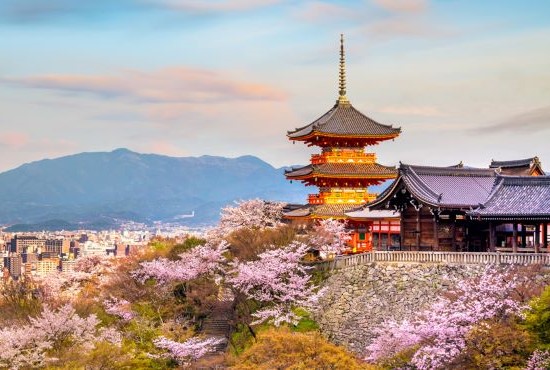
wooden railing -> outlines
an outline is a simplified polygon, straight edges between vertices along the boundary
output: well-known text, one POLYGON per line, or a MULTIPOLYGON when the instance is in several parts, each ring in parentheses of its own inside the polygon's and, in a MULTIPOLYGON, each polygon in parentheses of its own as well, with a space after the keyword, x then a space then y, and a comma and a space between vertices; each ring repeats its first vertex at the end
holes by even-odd
POLYGON ((538 264, 550 266, 550 254, 542 253, 510 253, 488 252, 432 252, 410 251, 375 251, 349 256, 339 256, 331 261, 322 262, 319 267, 323 269, 337 269, 370 263, 379 262, 402 262, 425 263, 473 264, 510 264, 525 265, 538 264))

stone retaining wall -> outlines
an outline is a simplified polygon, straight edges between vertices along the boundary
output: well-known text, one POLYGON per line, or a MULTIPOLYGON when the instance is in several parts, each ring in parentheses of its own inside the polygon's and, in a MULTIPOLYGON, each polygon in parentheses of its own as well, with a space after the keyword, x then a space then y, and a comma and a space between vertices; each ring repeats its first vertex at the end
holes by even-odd
POLYGON ((405 263, 371 263, 333 271, 325 284, 327 291, 320 302, 321 311, 314 315, 323 333, 333 342, 344 346, 357 353, 362 353, 373 337, 372 329, 381 326, 385 320, 400 320, 426 308, 437 299, 440 294, 458 281, 478 275, 485 270, 486 265, 460 265, 405 263))

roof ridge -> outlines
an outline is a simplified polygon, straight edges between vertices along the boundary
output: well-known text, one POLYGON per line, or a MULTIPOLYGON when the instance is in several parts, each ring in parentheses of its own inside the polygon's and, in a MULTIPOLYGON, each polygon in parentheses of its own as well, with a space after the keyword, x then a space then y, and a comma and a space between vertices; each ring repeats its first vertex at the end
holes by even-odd
POLYGON ((498 176, 498 170, 494 168, 484 168, 462 167, 449 167, 429 166, 417 165, 405 164, 401 163, 400 168, 402 167, 405 169, 410 168, 416 173, 420 175, 441 175, 450 176, 448 175, 463 176, 465 177, 470 176, 491 175, 498 176))
MULTIPOLYGON (((437 199, 439 199, 440 195, 433 191, 414 170, 415 169, 410 166, 408 168, 404 169, 405 171, 405 175, 409 170, 410 172, 414 178, 416 183, 418 183, 422 189, 420 189, 421 191, 427 195, 430 195, 437 199)), ((427 199, 423 199, 429 203, 433 202, 427 199)), ((407 179, 403 179, 407 183, 407 179)), ((439 201, 435 202, 439 204, 439 201)), ((413 184, 408 184, 410 186, 413 184)))

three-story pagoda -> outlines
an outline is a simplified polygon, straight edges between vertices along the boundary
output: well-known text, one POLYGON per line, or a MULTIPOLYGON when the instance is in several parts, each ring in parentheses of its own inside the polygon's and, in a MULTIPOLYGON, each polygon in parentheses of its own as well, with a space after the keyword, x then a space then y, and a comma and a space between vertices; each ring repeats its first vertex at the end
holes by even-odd
MULTIPOLYGON (((340 45, 339 84, 339 96, 334 106, 319 118, 306 126, 288 132, 287 137, 293 141, 301 141, 310 146, 318 146, 322 153, 311 155, 311 164, 286 171, 285 175, 288 180, 299 180, 307 186, 316 186, 320 191, 316 194, 310 194, 306 205, 286 212, 285 217, 291 219, 351 219, 345 214, 375 199, 377 195, 368 191, 369 186, 378 185, 397 176, 396 168, 378 164, 375 153, 365 151, 365 147, 375 145, 383 141, 396 138, 402 129, 378 123, 353 107, 346 95, 346 75, 343 36, 341 34, 340 45)), ((361 243, 361 248, 357 248, 359 239, 368 240, 364 234, 371 231, 368 225, 354 225, 361 238, 354 234, 353 251, 369 250, 371 246, 366 243, 361 243)))

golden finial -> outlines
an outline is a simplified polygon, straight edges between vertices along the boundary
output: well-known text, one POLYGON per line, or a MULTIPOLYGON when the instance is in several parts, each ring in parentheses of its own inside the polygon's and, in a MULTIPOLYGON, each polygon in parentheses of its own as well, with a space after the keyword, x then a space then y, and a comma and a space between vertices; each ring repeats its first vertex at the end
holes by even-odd
POLYGON ((338 103, 340 104, 344 103, 345 104, 349 104, 346 94, 346 75, 345 64, 344 41, 344 36, 345 35, 341 34, 340 43, 340 52, 339 75, 339 96, 338 103))

